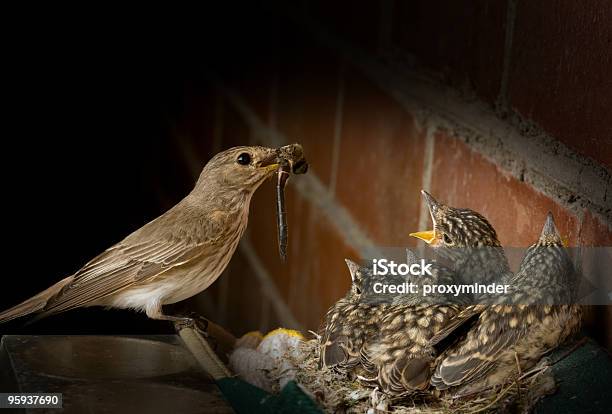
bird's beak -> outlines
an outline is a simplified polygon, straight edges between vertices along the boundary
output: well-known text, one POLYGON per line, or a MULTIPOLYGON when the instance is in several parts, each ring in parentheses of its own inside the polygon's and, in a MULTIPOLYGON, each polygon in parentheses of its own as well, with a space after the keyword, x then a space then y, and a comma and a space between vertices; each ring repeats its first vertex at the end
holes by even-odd
MULTIPOLYGON (((431 216, 434 227, 436 222, 436 214, 439 208, 439 204, 429 193, 422 189, 421 192, 425 201, 431 216)), ((424 241, 429 244, 433 242, 435 238, 435 230, 428 230, 430 231, 425 231, 410 233, 410 236, 420 239, 424 241)))
POLYGON ((547 215, 546 221, 542 230, 540 238, 544 238, 555 239, 559 242, 565 247, 569 246, 567 238, 561 236, 556 226, 552 212, 549 211, 547 215))
POLYGON ((275 151, 259 162, 258 167, 258 168, 262 168, 266 170, 266 172, 271 172, 277 170, 279 166, 279 155, 278 151, 275 151))
POLYGON ((549 211, 541 234, 544 236, 553 236, 558 235, 558 232, 555 224, 554 219, 552 212, 549 211))
POLYGON ((345 261, 349 270, 351 276, 352 282, 355 282, 355 275, 358 269, 359 269, 359 265, 353 261, 349 259, 345 259, 345 261))
POLYGON ((440 205, 433 197, 433 196, 424 190, 421 190, 421 192, 429 210, 431 216, 434 223, 435 225, 435 216, 437 212, 440 207, 440 205))
POLYGON ((430 231, 425 231, 410 233, 409 236, 414 237, 422 240, 429 244, 431 244, 435 238, 435 231, 433 230, 428 230, 430 231))

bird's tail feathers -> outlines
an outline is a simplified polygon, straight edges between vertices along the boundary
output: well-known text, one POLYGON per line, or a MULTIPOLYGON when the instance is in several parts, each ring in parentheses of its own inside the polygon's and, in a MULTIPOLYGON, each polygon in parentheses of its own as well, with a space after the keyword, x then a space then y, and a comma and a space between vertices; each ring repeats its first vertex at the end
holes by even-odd
POLYGON ((47 304, 49 300, 58 294, 62 288, 73 280, 73 276, 69 276, 36 295, 13 307, 5 311, 0 313, 0 323, 8 322, 8 321, 41 311, 47 304))

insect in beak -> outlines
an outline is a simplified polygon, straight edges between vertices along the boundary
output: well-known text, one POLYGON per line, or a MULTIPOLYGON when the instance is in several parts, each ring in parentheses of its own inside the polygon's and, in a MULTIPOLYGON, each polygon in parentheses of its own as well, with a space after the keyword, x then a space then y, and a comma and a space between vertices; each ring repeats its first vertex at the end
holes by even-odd
POLYGON ((285 187, 291 173, 296 174, 302 174, 306 173, 308 169, 308 165, 302 151, 302 147, 298 144, 292 144, 280 148, 279 150, 276 192, 277 220, 278 233, 279 253, 282 262, 286 262, 288 239, 288 228, 286 215, 285 196, 285 187))
POLYGON ((277 213, 278 241, 279 245, 279 253, 282 261, 285 262, 287 254, 288 234, 288 228, 286 215, 285 196, 285 187, 290 174, 290 167, 288 161, 284 160, 281 163, 277 173, 276 199, 277 213))

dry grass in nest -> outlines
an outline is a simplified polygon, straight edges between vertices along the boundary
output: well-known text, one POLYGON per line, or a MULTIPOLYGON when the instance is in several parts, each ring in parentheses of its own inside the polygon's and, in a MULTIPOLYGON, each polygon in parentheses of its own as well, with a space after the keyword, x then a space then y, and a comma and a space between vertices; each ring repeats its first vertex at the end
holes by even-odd
POLYGON ((430 393, 425 393, 403 397, 391 397, 371 388, 363 386, 359 382, 350 380, 345 376, 327 368, 319 369, 319 338, 302 342, 299 357, 290 358, 297 367, 296 380, 320 405, 326 412, 415 414, 434 413, 483 413, 511 411, 516 412, 530 412, 534 405, 539 399, 555 390, 555 384, 549 362, 544 359, 535 368, 523 374, 515 381, 483 395, 469 399, 453 399, 447 396, 438 397, 430 393))

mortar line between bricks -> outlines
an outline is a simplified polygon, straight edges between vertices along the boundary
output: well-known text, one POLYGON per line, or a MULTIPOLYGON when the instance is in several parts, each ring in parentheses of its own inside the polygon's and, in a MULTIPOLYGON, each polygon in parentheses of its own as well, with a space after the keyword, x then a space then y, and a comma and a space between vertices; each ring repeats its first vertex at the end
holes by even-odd
POLYGON ((536 190, 575 214, 580 214, 583 208, 587 208, 604 223, 612 229, 612 203, 603 197, 606 188, 612 184, 612 173, 599 163, 572 150, 564 144, 520 118, 508 122, 497 117, 493 110, 481 101, 468 102, 455 90, 439 83, 408 66, 397 63, 382 62, 372 58, 364 51, 332 35, 320 26, 309 20, 305 21, 287 8, 290 17, 312 35, 316 41, 330 48, 346 58, 424 124, 423 119, 437 123, 439 128, 446 129, 472 149, 518 180, 524 181, 536 190), (522 135, 519 128, 529 126, 529 136, 522 135))
MULTIPOLYGON (((426 128, 425 143, 423 160, 422 181, 421 188, 430 192, 432 179, 435 145, 435 138, 434 136, 437 129, 435 125, 428 124, 426 128)), ((425 229, 429 221, 430 217, 429 209, 424 201, 421 201, 417 231, 425 229)), ((422 243, 418 244, 423 252, 425 245, 422 243)))
MULTIPOLYGON (((322 211, 325 216, 343 238, 344 242, 355 250, 362 258, 375 257, 383 257, 382 252, 360 227, 349 211, 331 196, 329 191, 312 170, 305 175, 292 180, 293 185, 303 198, 322 211)), ((256 136, 266 145, 276 147, 291 143, 284 134, 268 127, 264 124, 241 96, 223 83, 218 77, 209 72, 206 75, 211 83, 221 91, 242 116, 256 136)))
POLYGON ((271 275, 263 264, 250 241, 249 236, 245 234, 242 239, 239 245, 239 249, 245 256, 253 268, 255 275, 259 282, 263 292, 270 301, 281 324, 285 327, 303 331, 304 327, 298 322, 293 313, 287 304, 283 299, 275 284, 271 275))

